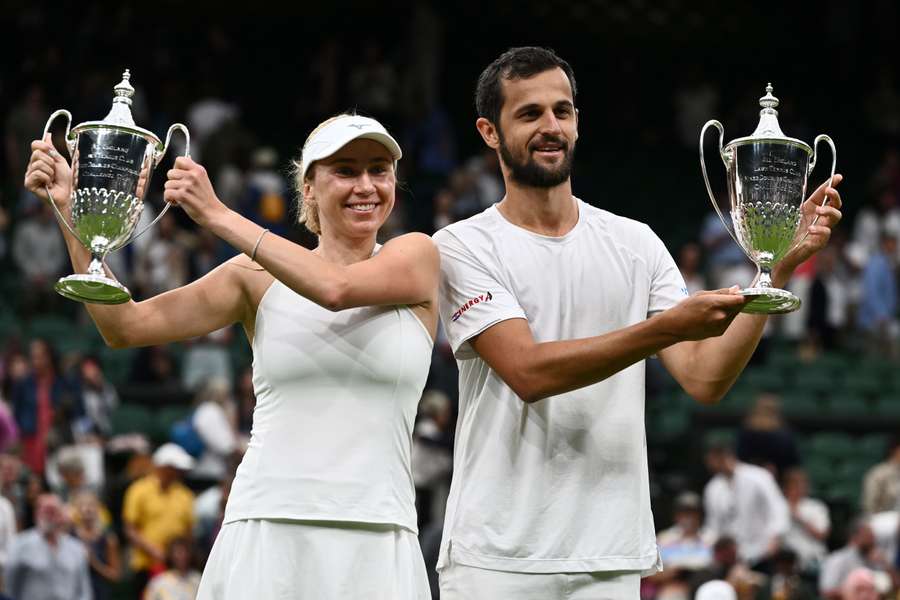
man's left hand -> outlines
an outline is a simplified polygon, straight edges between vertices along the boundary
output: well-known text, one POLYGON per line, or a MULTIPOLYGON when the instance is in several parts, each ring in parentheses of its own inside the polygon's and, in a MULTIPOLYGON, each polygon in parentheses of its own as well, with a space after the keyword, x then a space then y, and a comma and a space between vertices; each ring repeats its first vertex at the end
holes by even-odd
POLYGON ((843 178, 841 174, 835 174, 832 183, 832 187, 828 187, 828 182, 823 183, 801 206, 801 221, 800 230, 808 234, 801 243, 782 259, 777 269, 787 276, 798 266, 826 246, 831 235, 832 230, 842 218, 841 208, 842 202, 839 192, 835 189, 841 182, 843 178), (827 197, 828 202, 822 207, 823 200, 827 197), (819 219, 813 226, 813 222, 818 215, 819 219))

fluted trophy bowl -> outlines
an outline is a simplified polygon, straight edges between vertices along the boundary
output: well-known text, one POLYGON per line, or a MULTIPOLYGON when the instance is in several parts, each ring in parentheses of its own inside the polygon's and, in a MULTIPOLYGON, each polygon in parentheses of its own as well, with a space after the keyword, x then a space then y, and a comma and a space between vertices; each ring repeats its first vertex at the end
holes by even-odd
POLYGON ((771 280, 771 272, 779 262, 805 239, 807 231, 803 210, 807 192, 807 181, 816 164, 816 149, 820 142, 827 142, 832 153, 831 179, 836 169, 836 154, 833 142, 827 135, 818 135, 812 147, 802 141, 784 136, 779 127, 775 107, 778 103, 769 84, 766 95, 761 100, 760 123, 753 135, 735 140, 723 147, 724 127, 716 120, 707 121, 701 132, 700 143, 701 167, 712 204, 726 228, 728 227, 708 180, 704 155, 703 143, 707 128, 716 127, 719 131, 719 154, 725 166, 733 231, 728 231, 753 263, 757 265, 758 275, 749 287, 741 289, 740 293, 751 298, 741 312, 759 314, 775 314, 792 312, 800 307, 801 300, 789 291, 774 287, 771 280))
MULTIPOLYGON (((179 130, 184 134, 189 148, 189 133, 183 124, 173 124, 168 131, 165 144, 153 133, 135 125, 130 113, 131 95, 135 92, 129 83, 130 73, 126 70, 121 83, 115 87, 116 94, 110 114, 102 121, 82 123, 66 133, 66 143, 72 158, 71 224, 59 210, 49 191, 50 201, 59 219, 91 253, 92 259, 87 273, 77 273, 60 279, 55 286, 56 291, 67 298, 83 302, 105 304, 118 304, 131 300, 131 294, 125 286, 105 272, 104 261, 107 254, 120 248, 146 231, 162 217, 169 208, 168 203, 154 221, 143 230, 134 233, 143 209, 143 203, 153 169, 166 153, 173 132, 179 130)), ((65 116, 71 125, 71 114, 65 110, 58 110, 51 115, 45 128, 45 136, 55 118, 65 116)))

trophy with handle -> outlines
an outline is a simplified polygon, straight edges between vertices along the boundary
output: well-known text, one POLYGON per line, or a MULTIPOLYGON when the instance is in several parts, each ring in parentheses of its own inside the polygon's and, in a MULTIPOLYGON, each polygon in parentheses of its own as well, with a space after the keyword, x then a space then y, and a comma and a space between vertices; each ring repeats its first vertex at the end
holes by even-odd
MULTIPOLYGON (((740 294, 753 297, 741 311, 756 314, 776 314, 792 312, 800 307, 800 299, 789 291, 773 287, 770 274, 781 259, 802 243, 808 233, 803 221, 802 206, 806 197, 807 179, 815 167, 819 142, 825 142, 831 149, 832 163, 828 186, 832 185, 836 164, 836 151, 832 138, 823 134, 816 137, 812 147, 802 141, 783 135, 778 120, 778 99, 772 95, 773 87, 768 83, 765 96, 758 101, 761 107, 759 124, 752 135, 733 140, 723 147, 724 127, 718 120, 710 120, 703 126, 700 136, 700 161, 705 184, 714 208, 731 236, 758 268, 758 275, 750 287, 740 290, 740 294), (719 154, 726 168, 733 231, 728 226, 711 188, 707 174, 703 146, 704 137, 710 126, 719 129, 719 154)), ((811 224, 818 221, 817 215, 811 224)))
POLYGON ((130 83, 130 73, 126 68, 121 82, 115 86, 112 107, 108 115, 101 121, 84 122, 70 130, 72 114, 64 109, 51 113, 44 130, 44 137, 59 115, 67 118, 65 141, 71 157, 72 189, 70 201, 72 224, 64 217, 47 188, 49 200, 59 220, 90 252, 92 257, 87 273, 63 277, 55 285, 55 291, 68 298, 85 303, 117 304, 129 301, 132 296, 126 287, 105 273, 104 260, 107 254, 126 245, 152 227, 169 209, 168 202, 151 224, 135 234, 152 172, 167 152, 173 131, 181 131, 186 139, 185 156, 189 156, 190 136, 187 128, 178 122, 168 129, 164 145, 153 132, 137 126, 132 118, 131 107, 134 89, 130 83))

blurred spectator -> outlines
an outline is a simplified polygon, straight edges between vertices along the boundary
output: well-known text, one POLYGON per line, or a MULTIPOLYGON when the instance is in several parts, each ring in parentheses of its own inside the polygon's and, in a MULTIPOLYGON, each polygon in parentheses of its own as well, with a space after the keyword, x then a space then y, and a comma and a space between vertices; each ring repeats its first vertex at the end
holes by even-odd
POLYGON ((139 349, 132 361, 129 379, 129 395, 135 398, 141 398, 145 403, 152 404, 163 400, 173 403, 183 399, 186 402, 190 396, 182 384, 177 369, 177 365, 169 346, 147 346, 139 349))
POLYGON ((34 213, 30 214, 20 221, 14 232, 12 254, 16 267, 24 275, 23 290, 25 297, 24 308, 28 313, 32 313, 50 309, 58 304, 55 300, 58 296, 53 288, 56 278, 61 274, 67 263, 68 255, 53 211, 48 204, 41 204, 34 213))
MULTIPOLYGON (((717 213, 713 211, 707 214, 701 228, 700 239, 705 252, 710 285, 712 289, 726 288, 736 285, 747 287, 755 276, 754 268, 739 245, 734 241, 717 213)), ((728 228, 733 230, 728 199, 719 199, 719 206, 728 228)))
POLYGON ((207 139, 213 134, 225 123, 238 117, 239 111, 237 106, 222 99, 216 80, 211 77, 206 77, 199 83, 200 90, 199 99, 189 106, 187 112, 188 127, 191 133, 191 150, 192 158, 196 161, 204 160, 202 152, 206 145, 207 139))
MULTIPOLYGON (((718 539, 713 546, 713 558, 710 566, 695 573, 690 580, 690 585, 692 592, 690 597, 695 598, 699 597, 699 590, 705 584, 712 581, 726 581, 737 592, 737 597, 741 600, 754 598, 755 594, 765 584, 765 577, 761 574, 750 570, 744 562, 738 559, 737 545, 734 539, 728 536, 723 536, 718 539)), ((709 596, 713 599, 717 596, 709 596)))
POLYGON ((737 595, 733 587, 728 582, 721 580, 713 580, 705 583, 698 588, 695 596, 695 600, 738 600, 737 595))
POLYGON ((655 597, 659 600, 690 600, 689 580, 693 573, 710 567, 712 563, 712 551, 715 540, 710 533, 702 529, 702 511, 700 496, 693 492, 683 492, 676 498, 674 506, 674 524, 657 535, 657 542, 664 567, 663 571, 649 578, 657 589, 655 597))
POLYGON ((444 509, 449 491, 449 481, 452 468, 452 408, 450 400, 444 392, 436 390, 427 390, 423 395, 419 405, 419 420, 414 429, 413 439, 412 468, 413 479, 417 494, 417 508, 421 526, 431 522, 443 521, 444 509))
POLYGON ((788 428, 782 416, 780 399, 776 394, 764 393, 758 396, 754 405, 745 418, 738 434, 736 449, 737 456, 741 461, 762 467, 768 470, 776 480, 780 480, 785 470, 799 464, 799 455, 793 433, 788 428))
POLYGON ((433 200, 433 208, 434 214, 432 227, 434 231, 438 231, 457 220, 454 211, 455 197, 449 189, 445 188, 441 188, 436 193, 433 200))
POLYGON ((799 570, 797 556, 791 549, 781 549, 776 554, 773 561, 774 565, 774 571, 768 582, 767 589, 762 589, 762 597, 777 600, 816 600, 817 596, 811 587, 801 576, 799 570))
POLYGON ((878 592, 874 574, 866 568, 860 567, 850 572, 841 588, 840 600, 878 600, 881 596, 878 592))
POLYGON ((863 567, 877 571, 883 569, 883 562, 877 554, 874 534, 869 524, 860 518, 852 524, 850 529, 851 535, 846 545, 828 555, 823 563, 819 576, 819 594, 829 600, 841 600, 842 595, 841 590, 850 573, 859 568, 863 567))
POLYGON ((18 427, 10 407, 3 397, 1 389, 0 392, 0 452, 3 452, 17 444, 19 436, 18 427))
POLYGON ((237 395, 238 417, 237 419, 238 431, 243 439, 241 444, 246 445, 251 432, 253 420, 253 414, 256 403, 253 381, 253 372, 251 367, 247 367, 241 373, 238 379, 237 386, 237 395))
POLYGON ((192 600, 196 597, 199 587, 201 575, 193 566, 193 551, 190 539, 181 537, 172 540, 168 546, 166 557, 167 570, 154 577, 147 587, 143 600, 192 600))
MULTIPOLYGON (((43 88, 37 82, 26 86, 21 100, 9 111, 5 124, 5 152, 7 175, 11 181, 21 182, 31 154, 30 142, 38 137, 44 127, 49 114, 45 104, 43 88)), ((23 188, 16 210, 20 214, 36 207, 40 201, 32 194, 23 188)))
POLYGON ((155 228, 157 234, 142 248, 136 248, 136 258, 134 280, 140 287, 142 295, 149 298, 169 290, 185 285, 188 281, 188 249, 191 245, 184 240, 185 233, 179 231, 173 212, 169 211, 160 220, 155 228))
MULTIPOLYGON (((48 451, 48 442, 55 419, 56 412, 74 403, 73 396, 68 385, 58 374, 57 359, 54 350, 46 340, 38 338, 33 340, 29 346, 31 369, 30 373, 14 385, 11 395, 11 401, 16 419, 22 438, 21 456, 25 464, 35 473, 43 475, 48 451)), ((55 436, 54 443, 60 443, 59 436, 55 436)))
POLYGON ((82 431, 104 438, 109 437, 112 431, 111 422, 111 416, 113 412, 119 405, 119 398, 116 388, 106 380, 100 366, 99 359, 94 356, 87 356, 81 360, 79 367, 81 393, 84 410, 84 421, 81 427, 82 431))
POLYGON ((51 494, 44 494, 37 499, 36 512, 36 526, 17 535, 11 544, 4 572, 5 589, 16 600, 91 600, 92 596, 87 553, 80 541, 65 533, 68 522, 61 499, 51 494))
POLYGON ((235 465, 231 464, 228 474, 215 485, 210 487, 198 495, 194 504, 194 515, 195 521, 194 536, 203 552, 202 557, 206 558, 211 550, 223 522, 225 508, 232 485, 235 465))
POLYGON ((754 567, 770 560, 778 548, 780 537, 788 531, 790 524, 788 506, 772 474, 764 468, 740 462, 735 455, 731 445, 725 440, 712 440, 706 453, 706 465, 713 476, 704 489, 704 504, 706 516, 706 527, 716 536, 729 536, 735 538, 740 558, 754 567))
MULTIPOLYGON (((0 495, 0 573, 2 573, 6 565, 9 556, 8 552, 13 539, 18 531, 18 527, 14 507, 6 497, 0 495)), ((0 590, 3 590, 2 578, 0 578, 0 590)))
POLYGON ((869 515, 881 512, 900 510, 900 437, 893 437, 886 460, 872 467, 866 474, 863 482, 862 499, 863 510, 869 515))
POLYGON ((862 275, 862 295, 858 312, 858 325, 866 335, 868 348, 871 353, 892 357, 897 357, 897 342, 900 335, 900 325, 897 320, 898 304, 898 285, 896 269, 897 243, 897 233, 883 229, 880 239, 880 251, 872 255, 867 262, 862 275))
POLYGON ((850 300, 850 275, 841 267, 839 250, 829 245, 817 255, 817 272, 811 286, 807 322, 808 333, 812 342, 822 349, 828 351, 836 350, 838 343, 838 334, 847 324, 850 300))
POLYGON ((203 445, 203 449, 190 476, 197 479, 217 481, 226 475, 229 460, 239 448, 236 429, 236 411, 231 392, 230 379, 220 378, 212 378, 197 395, 196 406, 191 417, 191 422, 203 445))
POLYGON ((270 147, 260 147, 253 152, 251 169, 246 178, 246 186, 240 206, 240 213, 258 224, 280 235, 288 233, 291 223, 289 217, 289 199, 288 184, 284 177, 277 169, 279 157, 276 151, 270 147))
POLYGON ((193 392, 198 390, 212 379, 231 381, 233 377, 231 358, 228 347, 233 338, 233 330, 231 326, 227 326, 209 334, 190 341, 184 356, 182 372, 182 383, 187 390, 193 392))
POLYGON ((90 577, 94 600, 109 600, 111 596, 111 588, 120 578, 122 573, 119 542, 117 536, 102 519, 101 512, 104 508, 92 492, 85 491, 79 493, 72 502, 74 526, 73 533, 83 543, 88 555, 90 570, 90 577))
POLYGON ((710 82, 710 78, 697 66, 691 63, 682 71, 680 79, 682 83, 674 93, 675 115, 675 123, 679 140, 685 148, 696 150, 702 125, 713 115, 717 113, 719 98, 718 90, 710 82))
POLYGON ((702 257, 700 244, 692 242, 683 245, 679 253, 678 267, 684 279, 688 293, 693 294, 699 291, 707 289, 707 284, 704 276, 701 270, 701 261, 702 257))
MULTIPOLYGON (((855 261, 858 268, 863 268, 871 256, 879 252, 879 238, 884 231, 892 232, 896 235, 900 235, 900 207, 897 202, 897 194, 900 193, 900 188, 896 188, 885 181, 876 192, 874 205, 866 204, 855 218, 850 256, 855 261)), ((900 159, 894 154, 889 154, 886 158, 889 163, 900 159)))
POLYGON ((348 86, 348 93, 362 110, 375 115, 380 119, 389 121, 395 106, 395 101, 397 82, 396 72, 392 64, 383 58, 382 48, 376 40, 370 39, 364 43, 361 53, 361 59, 354 61, 354 66, 349 73, 348 86))
POLYGON ((196 238, 196 245, 190 254, 190 276, 191 280, 195 280, 205 275, 221 264, 228 258, 227 251, 223 248, 222 241, 207 229, 203 228, 198 230, 196 238))
POLYGON ((0 207, 0 262, 4 259, 7 253, 8 243, 7 231, 8 231, 10 223, 10 219, 8 214, 1 204, 0 207))
POLYGON ((139 594, 153 575, 163 571, 165 562, 165 550, 173 539, 190 535, 193 527, 193 493, 180 482, 184 474, 194 466, 194 460, 176 444, 168 443, 157 449, 153 456, 154 469, 152 473, 139 479, 130 485, 125 494, 122 516, 126 538, 131 545, 132 554, 130 563, 134 576, 133 583, 135 592, 139 594))
POLYGON ((23 465, 18 455, 4 452, 0 457, 0 494, 9 501, 15 512, 17 522, 22 525, 30 520, 27 514, 29 508, 27 496, 28 481, 31 475, 23 465))
POLYGON ((808 572, 816 572, 827 551, 826 544, 831 528, 829 511, 827 505, 819 500, 808 497, 809 482, 806 472, 801 468, 792 468, 786 472, 783 478, 783 489, 791 514, 791 523, 790 528, 783 538, 783 545, 797 554, 801 570, 808 572))

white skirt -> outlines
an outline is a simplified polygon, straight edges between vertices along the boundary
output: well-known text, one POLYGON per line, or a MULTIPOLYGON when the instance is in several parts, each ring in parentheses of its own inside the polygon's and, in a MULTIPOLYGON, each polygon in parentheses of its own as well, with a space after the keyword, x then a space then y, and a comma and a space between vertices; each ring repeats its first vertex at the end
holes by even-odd
POLYGON ((384 600, 431 600, 424 562, 417 538, 411 531, 397 526, 360 523, 266 520, 250 519, 224 524, 214 544, 201 580, 197 600, 345 600, 349 599, 384 600))

